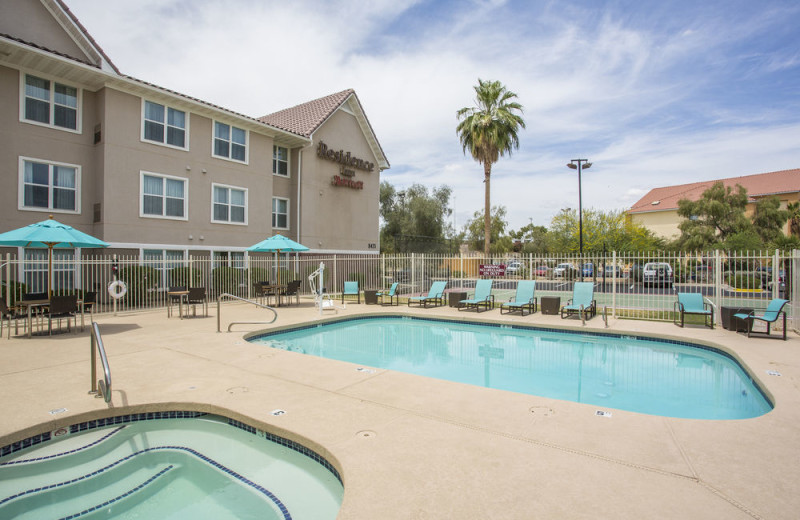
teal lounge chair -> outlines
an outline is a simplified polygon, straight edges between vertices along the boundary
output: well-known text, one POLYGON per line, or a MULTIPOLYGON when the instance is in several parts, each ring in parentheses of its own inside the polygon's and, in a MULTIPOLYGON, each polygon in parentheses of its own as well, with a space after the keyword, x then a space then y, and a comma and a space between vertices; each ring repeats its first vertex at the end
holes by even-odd
POLYGON ((344 305, 345 297, 348 296, 355 296, 359 305, 360 303, 360 292, 359 287, 357 281, 344 281, 344 287, 342 293, 342 302, 344 305))
POLYGON ((529 309, 529 313, 535 313, 537 310, 537 300, 534 295, 536 282, 533 280, 522 280, 517 285, 515 297, 513 301, 501 303, 500 308, 501 315, 506 308, 506 313, 520 311, 523 317, 525 314, 525 309, 529 309))
POLYGON ((409 297, 408 302, 409 308, 413 302, 426 308, 430 302, 434 306, 444 305, 444 292, 447 282, 448 281, 435 281, 431 286, 428 295, 426 296, 409 297))
POLYGON ((573 288, 573 296, 561 309, 561 319, 565 318, 572 314, 576 314, 580 315, 582 313, 589 318, 596 316, 596 302, 593 298, 593 294, 594 286, 593 282, 575 282, 573 288))
POLYGON ((783 340, 786 341, 786 313, 783 309, 788 302, 788 300, 776 298, 770 301, 767 308, 762 315, 755 315, 755 310, 748 313, 740 313, 734 314, 734 317, 743 320, 747 322, 747 334, 749 338, 753 332, 752 328, 755 320, 764 321, 767 327, 766 334, 768 337, 770 334, 770 325, 777 321, 778 317, 783 313, 783 340))
POLYGON ((459 310, 475 308, 476 312, 480 312, 480 308, 483 307, 487 310, 494 307, 494 295, 491 294, 493 279, 481 279, 477 281, 473 298, 459 301, 459 310))
POLYGON ((684 327, 684 317, 686 314, 695 315, 701 315, 705 317, 705 325, 713 329, 714 328, 713 313, 713 309, 711 305, 705 302, 702 293, 677 293, 678 301, 674 303, 674 311, 673 320, 675 324, 684 327), (678 322, 678 315, 680 318, 680 322, 678 322))
POLYGON ((399 284, 398 282, 394 282, 388 291, 380 291, 376 293, 376 297, 377 296, 381 305, 399 305, 399 296, 396 292, 399 284), (390 299, 387 304, 384 300, 386 298, 390 299))

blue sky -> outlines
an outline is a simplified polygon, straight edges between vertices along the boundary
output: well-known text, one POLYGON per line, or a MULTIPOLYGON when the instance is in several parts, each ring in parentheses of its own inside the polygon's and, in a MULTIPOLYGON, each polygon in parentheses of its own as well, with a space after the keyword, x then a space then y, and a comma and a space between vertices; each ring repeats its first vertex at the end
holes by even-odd
POLYGON ((256 117, 347 88, 355 88, 392 167, 381 176, 400 188, 416 183, 453 187, 456 225, 460 228, 483 204, 482 167, 463 154, 455 130, 457 109, 473 105, 473 87, 479 78, 500 81, 519 96, 528 128, 521 133, 519 149, 492 167, 492 204, 506 206, 511 229, 533 222, 545 226, 560 209, 578 207, 577 175, 565 166, 572 158, 589 158, 594 166, 583 175, 583 208, 625 210, 653 187, 745 175, 800 167, 800 5, 795 0, 613 1, 424 1, 402 0, 349 1, 191 0, 65 0, 69 6, 123 73, 256 117))

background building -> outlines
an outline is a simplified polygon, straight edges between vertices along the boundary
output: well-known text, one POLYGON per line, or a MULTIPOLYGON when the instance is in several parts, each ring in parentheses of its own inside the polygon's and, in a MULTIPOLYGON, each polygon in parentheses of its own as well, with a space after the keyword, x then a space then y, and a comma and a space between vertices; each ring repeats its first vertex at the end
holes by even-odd
MULTIPOLYGON (((671 239, 681 236, 678 226, 682 219, 677 213, 679 199, 699 200, 704 192, 717 182, 721 182, 726 186, 735 190, 736 185, 740 185, 746 189, 750 201, 747 211, 752 214, 755 202, 760 199, 776 195, 781 202, 781 208, 785 210, 788 203, 800 200, 800 168, 766 173, 657 188, 653 189, 632 206, 628 213, 629 217, 652 231, 658 236, 671 239)), ((788 234, 788 223, 784 232, 788 234)))

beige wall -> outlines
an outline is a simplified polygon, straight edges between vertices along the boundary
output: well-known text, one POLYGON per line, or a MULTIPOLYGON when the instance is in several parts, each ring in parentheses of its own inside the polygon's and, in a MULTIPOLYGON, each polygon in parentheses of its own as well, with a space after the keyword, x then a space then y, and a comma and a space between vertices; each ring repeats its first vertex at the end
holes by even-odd
POLYGON ((87 57, 46 9, 39 0, 1 0, 0 5, 0 33, 10 35, 28 42, 34 42, 45 48, 55 50, 82 61, 87 61, 87 57))
POLYGON ((313 134, 314 144, 303 151, 302 200, 301 242, 313 250, 330 251, 342 251, 377 252, 378 237, 379 193, 380 176, 378 164, 354 116, 341 109, 336 112, 313 134), (355 169, 354 181, 363 181, 363 190, 331 185, 332 176, 339 175, 340 163, 318 158, 317 147, 323 140, 330 149, 347 151, 353 156, 375 163, 373 172, 355 169), (369 244, 375 244, 375 248, 370 248, 369 244))

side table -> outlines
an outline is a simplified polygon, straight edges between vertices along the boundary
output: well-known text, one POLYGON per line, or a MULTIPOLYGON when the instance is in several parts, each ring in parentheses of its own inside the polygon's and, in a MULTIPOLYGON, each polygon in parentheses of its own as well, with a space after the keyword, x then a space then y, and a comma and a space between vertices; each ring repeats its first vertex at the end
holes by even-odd
POLYGON ((450 307, 459 308, 459 302, 463 300, 467 299, 467 292, 449 292, 448 295, 448 303, 450 307))
POLYGON ((364 290, 364 300, 365 304, 377 304, 378 302, 377 294, 378 290, 364 290))
POLYGON ((540 300, 542 314, 547 315, 558 315, 560 311, 560 296, 542 296, 540 300))
POLYGON ((734 317, 734 314, 741 313, 749 313, 753 311, 753 308, 745 307, 721 306, 720 309, 721 319, 723 328, 727 330, 732 330, 736 332, 743 332, 747 330, 747 323, 740 319, 734 317))

